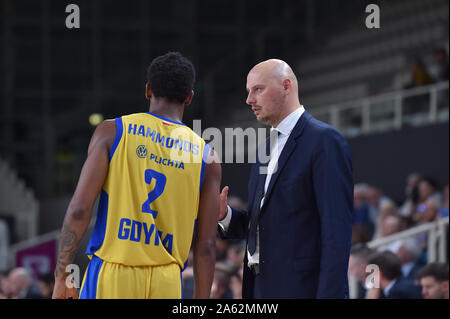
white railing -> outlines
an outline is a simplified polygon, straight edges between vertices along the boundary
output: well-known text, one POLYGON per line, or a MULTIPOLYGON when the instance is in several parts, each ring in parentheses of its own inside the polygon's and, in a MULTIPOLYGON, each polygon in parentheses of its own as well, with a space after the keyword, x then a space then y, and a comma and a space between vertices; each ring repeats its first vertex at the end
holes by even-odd
POLYGON ((382 238, 374 240, 368 243, 368 247, 374 249, 387 245, 396 241, 416 236, 420 234, 427 233, 428 243, 427 242, 428 258, 427 257, 428 262, 432 262, 439 261, 444 262, 447 258, 447 244, 445 228, 449 223, 449 217, 445 217, 440 219, 437 221, 417 226, 413 228, 382 238))
POLYGON ((397 91, 393 92, 322 107, 314 108, 310 110, 311 114, 317 118, 332 125, 339 130, 345 135, 350 137, 375 132, 380 132, 395 129, 400 129, 407 124, 414 126, 429 124, 439 122, 448 121, 449 117, 449 103, 448 98, 449 82, 447 81, 431 85, 397 91))
MULTIPOLYGON (((445 217, 433 222, 417 226, 413 228, 385 237, 374 240, 367 244, 368 248, 376 249, 394 242, 405 239, 417 236, 418 235, 426 233, 427 235, 427 262, 429 263, 437 261, 442 262, 446 262, 448 258, 447 253, 447 244, 448 246, 446 228, 449 224, 449 217, 445 217)), ((353 299, 358 297, 358 284, 356 278, 349 276, 350 296, 353 299)))

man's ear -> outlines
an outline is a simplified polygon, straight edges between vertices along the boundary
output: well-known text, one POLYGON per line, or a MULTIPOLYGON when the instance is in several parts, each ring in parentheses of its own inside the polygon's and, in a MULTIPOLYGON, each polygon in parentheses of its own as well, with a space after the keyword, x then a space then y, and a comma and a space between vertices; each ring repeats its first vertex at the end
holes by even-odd
POLYGON ((191 104, 193 96, 194 96, 194 91, 192 90, 187 98, 184 103, 185 106, 187 106, 191 104))
POLYGON ((292 88, 292 83, 290 79, 289 78, 285 78, 287 79, 284 79, 282 84, 283 86, 284 91, 288 94, 291 92, 292 88))
POLYGON ((146 83, 145 90, 145 95, 148 100, 150 100, 151 99, 153 94, 150 87, 150 83, 146 83))

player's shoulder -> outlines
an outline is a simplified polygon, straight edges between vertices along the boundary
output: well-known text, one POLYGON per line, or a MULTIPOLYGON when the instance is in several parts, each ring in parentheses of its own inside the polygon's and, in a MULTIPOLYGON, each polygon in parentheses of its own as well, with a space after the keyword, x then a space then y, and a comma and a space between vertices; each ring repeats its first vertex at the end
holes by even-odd
POLYGON ((111 147, 115 138, 116 134, 116 127, 115 120, 113 119, 107 119, 109 120, 105 120, 98 125, 95 130, 92 136, 91 140, 91 144, 94 145, 102 145, 109 148, 111 147))
POLYGON ((133 113, 122 115, 120 118, 124 120, 133 120, 138 119, 145 118, 146 113, 140 112, 136 113, 133 113))
POLYGON ((96 129, 94 134, 96 134, 100 136, 107 136, 111 135, 113 136, 115 135, 116 127, 115 119, 106 119, 98 125, 96 129))

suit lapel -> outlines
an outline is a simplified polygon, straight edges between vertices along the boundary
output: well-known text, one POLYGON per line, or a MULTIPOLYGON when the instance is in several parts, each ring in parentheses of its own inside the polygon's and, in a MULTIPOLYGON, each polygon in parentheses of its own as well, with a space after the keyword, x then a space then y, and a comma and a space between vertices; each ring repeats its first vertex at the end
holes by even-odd
POLYGON ((278 166, 276 172, 272 176, 267 190, 264 197, 264 203, 261 209, 261 215, 264 213, 264 208, 269 200, 273 189, 277 181, 280 174, 288 160, 291 155, 295 149, 297 145, 298 139, 303 132, 303 130, 307 123, 312 117, 308 112, 304 111, 291 133, 279 157, 278 162, 278 166))

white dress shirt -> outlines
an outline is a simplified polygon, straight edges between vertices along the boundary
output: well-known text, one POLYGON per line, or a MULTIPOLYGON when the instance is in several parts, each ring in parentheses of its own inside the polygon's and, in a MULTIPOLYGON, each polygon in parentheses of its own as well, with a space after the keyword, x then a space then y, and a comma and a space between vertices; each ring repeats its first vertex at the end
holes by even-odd
MULTIPOLYGON (((278 168, 278 159, 293 129, 304 112, 305 110, 302 105, 295 110, 282 120, 282 121, 276 128, 272 127, 271 132, 274 130, 278 131, 279 133, 276 143, 273 149, 275 153, 271 157, 267 169, 267 176, 265 181, 264 194, 266 193, 272 176, 278 168)), ((254 253, 252 256, 247 249, 248 265, 249 267, 255 264, 259 264, 259 225, 257 225, 256 238, 256 248, 254 253)), ((232 216, 232 209, 228 206, 227 216, 223 220, 218 223, 226 233, 232 216)), ((264 203, 264 197, 263 197, 259 206, 262 207, 264 203)))

